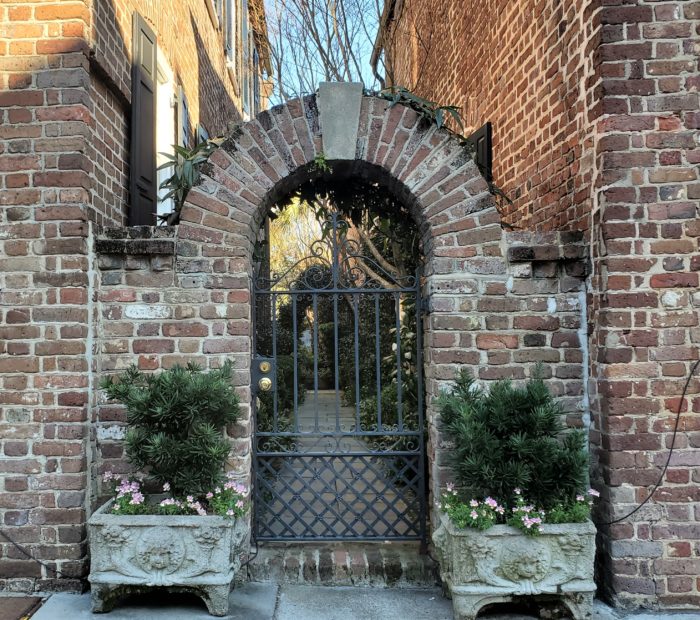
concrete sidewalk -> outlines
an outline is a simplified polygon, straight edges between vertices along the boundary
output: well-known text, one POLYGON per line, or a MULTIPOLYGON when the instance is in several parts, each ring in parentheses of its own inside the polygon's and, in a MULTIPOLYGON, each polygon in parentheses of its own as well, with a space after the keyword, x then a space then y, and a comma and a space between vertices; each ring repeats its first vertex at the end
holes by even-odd
MULTIPOLYGON (((443 598, 439 589, 394 589, 284 585, 265 583, 249 583, 231 592, 229 620, 343 620, 362 619, 401 620, 427 618, 434 620, 452 620, 451 602, 443 598)), ((52 596, 31 620, 144 620, 212 620, 203 603, 194 597, 161 596, 150 601, 145 597, 135 597, 125 601, 108 614, 93 615, 90 611, 90 596, 60 593, 52 596)))
MULTIPOLYGON (((229 620, 453 620, 451 601, 443 598, 440 588, 408 589, 315 586, 266 583, 248 583, 231 592, 229 620)), ((212 620, 203 603, 194 597, 163 595, 134 597, 126 600, 107 615, 90 613, 90 594, 81 595, 61 593, 52 595, 31 620, 160 620, 212 620)), ((597 602, 592 620, 665 620, 700 620, 700 613, 652 613, 619 615, 602 603, 597 602)), ((484 614, 490 620, 524 620, 536 617, 517 613, 484 614)))

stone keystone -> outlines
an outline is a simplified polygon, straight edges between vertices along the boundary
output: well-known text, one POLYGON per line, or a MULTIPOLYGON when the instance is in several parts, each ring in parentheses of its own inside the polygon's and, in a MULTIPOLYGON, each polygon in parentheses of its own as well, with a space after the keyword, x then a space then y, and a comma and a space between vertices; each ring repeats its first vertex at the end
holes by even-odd
POLYGON ((355 156, 363 88, 361 83, 323 82, 319 84, 318 103, 322 136, 323 153, 328 160, 338 159, 353 160, 355 156))

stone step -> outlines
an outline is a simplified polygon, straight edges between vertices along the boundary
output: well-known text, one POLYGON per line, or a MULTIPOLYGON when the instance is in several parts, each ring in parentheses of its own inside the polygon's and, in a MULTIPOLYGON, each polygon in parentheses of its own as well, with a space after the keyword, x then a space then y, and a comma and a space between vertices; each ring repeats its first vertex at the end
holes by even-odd
POLYGON ((354 543, 338 542, 334 543, 259 543, 256 557, 246 565, 248 580, 255 582, 272 582, 294 584, 346 586, 395 587, 433 587, 439 582, 436 563, 426 554, 420 554, 420 543, 406 542, 360 542, 354 543))

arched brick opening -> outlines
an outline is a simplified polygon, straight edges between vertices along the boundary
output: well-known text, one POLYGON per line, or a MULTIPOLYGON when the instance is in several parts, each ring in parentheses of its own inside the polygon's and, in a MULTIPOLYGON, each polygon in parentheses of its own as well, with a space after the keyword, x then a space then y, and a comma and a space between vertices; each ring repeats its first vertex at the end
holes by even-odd
MULTIPOLYGON (((96 372, 118 372, 135 362, 146 371, 192 362, 211 368, 231 359, 242 406, 240 421, 228 429, 233 445, 231 464, 242 481, 250 482, 252 470, 251 378, 252 348, 252 254, 260 226, 271 204, 310 177, 315 159, 323 154, 339 177, 355 175, 380 184, 410 208, 421 232, 425 257, 421 294, 426 303, 422 321, 426 426, 430 434, 427 448, 431 496, 451 478, 447 462, 450 444, 439 434, 435 398, 465 366, 482 382, 506 378, 525 380, 539 361, 552 392, 560 398, 571 426, 588 426, 585 283, 587 250, 579 233, 542 233, 504 230, 488 187, 458 141, 449 133, 421 120, 413 110, 375 97, 364 97, 356 84, 330 86, 341 91, 341 103, 329 105, 327 86, 314 95, 273 109, 234 130, 225 143, 211 157, 202 183, 190 192, 178 227, 161 229, 115 229, 103 232, 95 244, 100 282, 96 312, 96 372)), ((102 494, 97 475, 107 470, 129 471, 122 445, 124 415, 109 404, 96 401, 95 431, 91 450, 95 500, 102 494)))
MULTIPOLYGON (((471 262, 474 272, 490 271, 501 236, 498 215, 486 184, 469 154, 452 134, 420 119, 414 110, 376 97, 365 97, 352 85, 333 85, 348 97, 357 97, 358 113, 353 146, 345 149, 349 158, 333 157, 332 121, 324 121, 323 92, 263 112, 255 119, 236 128, 210 160, 205 181, 188 195, 177 237, 201 242, 203 255, 214 254, 217 261, 228 257, 228 269, 218 282, 237 288, 237 298, 248 300, 251 284, 253 247, 259 229, 270 207, 314 175, 314 159, 327 156, 334 179, 353 177, 379 184, 410 208, 421 233, 424 255, 424 296, 430 305, 435 293, 464 289, 459 280, 469 277, 471 262), (483 243, 475 243, 468 231, 490 231, 483 243)), ((426 420, 435 446, 437 435, 431 403, 442 381, 453 378, 457 362, 468 360, 457 350, 454 359, 434 355, 435 339, 430 337, 448 318, 440 312, 428 314, 424 322, 426 392, 428 397, 426 420)), ((250 402, 250 356, 238 364, 243 403, 250 402)), ((431 458, 431 479, 439 481, 438 460, 431 458)), ((250 338, 250 305, 247 314, 247 334, 250 338)))

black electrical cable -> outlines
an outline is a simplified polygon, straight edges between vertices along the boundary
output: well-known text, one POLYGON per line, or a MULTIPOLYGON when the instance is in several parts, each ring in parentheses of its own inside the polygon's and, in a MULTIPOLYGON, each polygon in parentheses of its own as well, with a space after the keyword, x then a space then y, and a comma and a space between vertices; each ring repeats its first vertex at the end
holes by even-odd
POLYGON ((258 553, 258 545, 257 540, 255 534, 255 528, 254 525, 251 529, 251 542, 255 549, 255 552, 246 559, 246 561, 241 564, 240 568, 242 569, 250 563, 257 557, 258 553))
POLYGON ((661 472, 658 480, 649 494, 641 503, 630 512, 619 518, 606 522, 599 522, 596 524, 606 526, 618 523, 625 520, 634 514, 639 510, 648 502, 649 502, 655 493, 662 484, 673 453, 683 405, 688 388, 695 372, 700 362, 700 358, 694 364, 686 380, 678 405, 673 433, 667 459, 665 464, 661 472))

